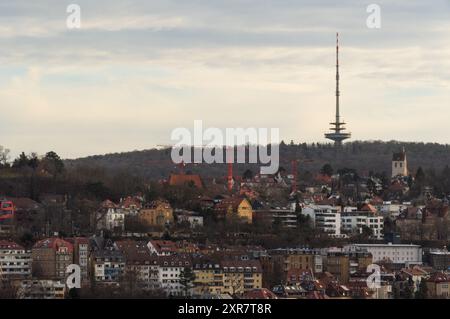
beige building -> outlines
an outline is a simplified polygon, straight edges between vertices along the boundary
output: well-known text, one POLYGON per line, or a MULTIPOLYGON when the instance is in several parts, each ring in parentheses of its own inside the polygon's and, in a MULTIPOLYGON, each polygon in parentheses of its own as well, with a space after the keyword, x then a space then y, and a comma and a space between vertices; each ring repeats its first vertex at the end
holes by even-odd
POLYGON ((228 294, 232 296, 235 295, 241 296, 245 293, 253 290, 262 288, 262 270, 260 262, 255 260, 231 260, 218 263, 199 263, 194 266, 195 279, 194 284, 196 293, 228 294))
POLYGON ((73 246, 71 243, 60 238, 50 238, 39 241, 32 247, 32 268, 33 276, 42 279, 64 279, 66 276, 66 270, 69 265, 73 263, 73 246))
POLYGON ((150 226, 164 226, 168 224, 172 224, 174 220, 173 210, 169 202, 162 200, 158 200, 151 203, 144 208, 139 211, 138 216, 139 220, 144 223, 150 226))
POLYGON ((220 219, 224 219, 230 222, 233 218, 237 217, 238 219, 250 224, 252 223, 253 219, 253 210, 250 202, 246 198, 238 197, 233 197, 229 198, 226 198, 216 205, 214 209, 217 217, 220 219))

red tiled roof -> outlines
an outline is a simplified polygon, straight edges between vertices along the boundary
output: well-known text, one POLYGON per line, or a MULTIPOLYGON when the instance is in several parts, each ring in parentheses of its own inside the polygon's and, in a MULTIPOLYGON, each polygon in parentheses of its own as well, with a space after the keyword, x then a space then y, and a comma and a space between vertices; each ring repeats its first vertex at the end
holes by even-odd
POLYGON ((0 249, 4 249, 19 250, 24 250, 24 247, 16 243, 11 241, 1 240, 0 241, 0 249))
POLYGON ((203 188, 203 183, 199 175, 176 174, 171 174, 169 180, 169 185, 174 186, 182 186, 187 184, 192 183, 198 188, 203 188))
POLYGON ((243 297, 245 299, 277 299, 277 296, 272 292, 266 288, 262 288, 260 289, 256 289, 246 292, 243 297))
POLYGON ((373 213, 377 213, 377 210, 373 205, 369 204, 364 204, 361 209, 361 211, 369 211, 373 213))
POLYGON ((114 203, 110 200, 106 200, 102 202, 101 205, 102 208, 117 208, 118 206, 118 205, 114 203))
POLYGON ((60 247, 66 247, 68 248, 69 252, 73 252, 73 245, 69 242, 60 238, 48 238, 37 242, 33 247, 34 248, 51 248, 56 250, 60 247))
POLYGON ((124 208, 128 208, 131 206, 136 206, 136 208, 140 208, 142 207, 142 203, 141 202, 138 198, 129 196, 127 197, 121 201, 120 206, 124 208))
POLYGON ((437 272, 433 274, 427 280, 427 282, 440 283, 450 283, 450 277, 444 273, 440 272, 437 272))

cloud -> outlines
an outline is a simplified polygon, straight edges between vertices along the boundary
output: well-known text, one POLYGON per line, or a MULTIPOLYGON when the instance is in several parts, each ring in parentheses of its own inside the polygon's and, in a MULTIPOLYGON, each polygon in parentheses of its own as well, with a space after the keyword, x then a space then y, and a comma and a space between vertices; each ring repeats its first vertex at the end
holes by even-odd
POLYGON ((229 127, 280 127, 282 139, 300 141, 324 141, 323 134, 333 116, 334 106, 334 35, 339 30, 341 40, 342 112, 355 139, 396 139, 449 142, 440 130, 450 119, 444 105, 449 99, 450 36, 449 1, 435 1, 431 7, 419 1, 378 2, 381 6, 382 28, 375 31, 366 27, 366 5, 358 1, 321 1, 277 0, 105 1, 32 1, 1 1, 0 10, 0 107, 8 116, 8 121, 1 126, 2 143, 16 154, 23 150, 44 153, 51 148, 66 157, 145 148, 169 143, 170 131, 178 126, 191 127, 195 119, 203 119, 206 126, 229 127), (77 2, 82 8, 82 29, 69 31, 65 25, 67 4, 77 2), (424 121, 424 114, 433 117, 434 121, 424 121))

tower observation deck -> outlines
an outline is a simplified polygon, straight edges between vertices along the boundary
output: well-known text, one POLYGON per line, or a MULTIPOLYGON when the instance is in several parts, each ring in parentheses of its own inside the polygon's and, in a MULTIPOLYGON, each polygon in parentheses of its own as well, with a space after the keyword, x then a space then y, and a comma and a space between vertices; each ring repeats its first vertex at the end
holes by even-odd
POLYGON ((330 131, 332 132, 325 133, 325 138, 329 139, 334 141, 335 146, 341 146, 343 141, 351 137, 351 133, 345 132, 346 129, 345 126, 346 123, 341 120, 340 113, 340 94, 339 83, 340 79, 339 70, 339 36, 337 32, 336 37, 336 114, 334 122, 330 123, 331 126, 330 131))

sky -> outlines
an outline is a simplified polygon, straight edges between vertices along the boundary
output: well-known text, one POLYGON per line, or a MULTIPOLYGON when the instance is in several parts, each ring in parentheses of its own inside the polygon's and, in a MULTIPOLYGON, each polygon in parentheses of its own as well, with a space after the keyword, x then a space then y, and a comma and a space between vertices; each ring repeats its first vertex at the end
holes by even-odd
POLYGON ((450 143, 450 135, 446 132, 450 122, 450 0, 342 1, 292 0, 69 0, 0 0, 0 145, 10 149, 12 158, 23 151, 43 154, 52 149, 64 158, 146 149, 174 143, 170 139, 172 129, 183 127, 193 130, 194 120, 203 120, 203 127, 232 128, 280 128, 280 138, 288 142, 325 142, 324 134, 334 116, 335 100, 335 33, 340 33, 341 113, 354 140, 390 140, 450 143), (67 29, 67 6, 74 3, 81 7, 81 28, 67 29), (380 6, 381 28, 368 28, 366 21, 370 14, 366 9, 372 2, 380 6))

